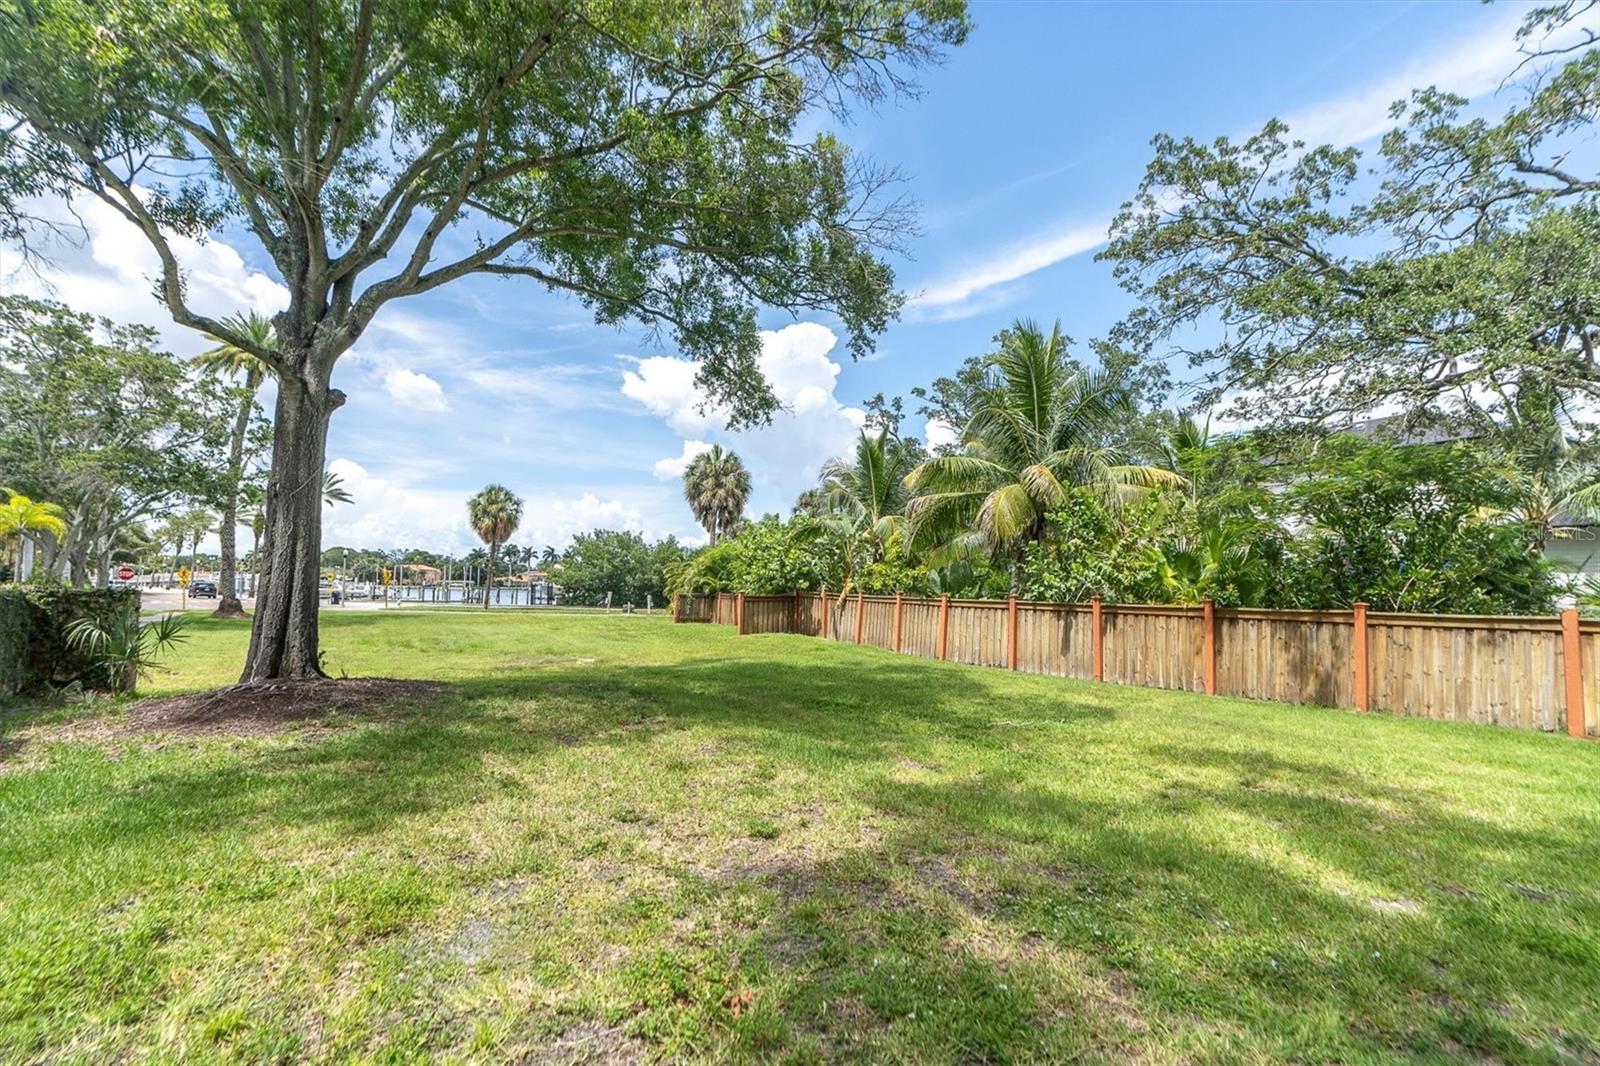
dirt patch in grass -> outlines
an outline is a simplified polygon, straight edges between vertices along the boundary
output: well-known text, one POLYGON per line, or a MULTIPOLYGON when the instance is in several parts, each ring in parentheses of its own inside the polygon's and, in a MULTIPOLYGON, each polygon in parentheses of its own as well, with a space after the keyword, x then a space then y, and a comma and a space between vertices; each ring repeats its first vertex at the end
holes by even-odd
POLYGON ((360 678, 258 683, 133 703, 120 732, 247 736, 275 734, 335 716, 376 716, 396 705, 436 696, 448 687, 440 682, 379 678, 360 678))
POLYGON ((603 1066, 637 1063, 646 1060, 648 1048, 638 1040, 626 1034, 620 1025, 610 1026, 598 1021, 586 1021, 569 1027, 548 1042, 515 1059, 517 1063, 527 1066, 603 1066))

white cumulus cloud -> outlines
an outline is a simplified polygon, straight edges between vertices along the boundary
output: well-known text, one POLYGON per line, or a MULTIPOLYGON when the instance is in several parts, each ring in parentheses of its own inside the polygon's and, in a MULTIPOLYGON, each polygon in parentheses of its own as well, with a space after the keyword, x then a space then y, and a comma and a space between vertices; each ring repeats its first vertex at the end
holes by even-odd
POLYGON ((767 487, 776 497, 767 504, 786 510, 800 492, 814 484, 823 461, 849 451, 866 417, 861 409, 841 403, 835 394, 841 365, 828 357, 838 340, 831 328, 815 323, 799 323, 774 331, 762 331, 759 366, 784 409, 775 415, 771 425, 729 432, 726 428, 726 410, 713 404, 702 410, 703 391, 695 385, 696 364, 689 360, 662 356, 641 359, 624 376, 622 393, 662 419, 687 439, 683 456, 663 458, 654 465, 658 475, 687 457, 689 445, 719 442, 731 447, 747 464, 758 487, 767 487))
POLYGON ((398 404, 411 410, 426 413, 448 412, 449 406, 439 383, 428 375, 405 368, 398 368, 385 372, 384 386, 390 397, 398 404))
POLYGON ((653 472, 658 478, 669 479, 681 478, 689 465, 695 458, 711 449, 712 445, 708 442, 690 439, 683 442, 683 450, 679 456, 664 458, 656 461, 653 467, 653 472))
MULTIPOLYGON (((21 268, 20 253, 0 246, 0 282, 8 290, 69 303, 74 309, 103 316, 118 322, 147 324, 157 330, 164 346, 181 355, 195 354, 214 343, 198 332, 177 325, 155 294, 161 272, 158 256, 143 235, 124 218, 98 199, 84 198, 75 203, 78 222, 65 215, 65 204, 57 207, 64 227, 70 231, 81 222, 81 243, 51 242, 43 246, 51 264, 36 275, 21 268)), ((288 290, 265 272, 250 268, 235 247, 217 238, 200 241, 172 233, 167 238, 184 271, 186 302, 197 312, 217 318, 252 309, 269 315, 288 305, 288 290)))
POLYGON ((926 420, 924 431, 924 440, 930 449, 957 444, 960 438, 959 430, 949 422, 941 418, 931 417, 926 420))

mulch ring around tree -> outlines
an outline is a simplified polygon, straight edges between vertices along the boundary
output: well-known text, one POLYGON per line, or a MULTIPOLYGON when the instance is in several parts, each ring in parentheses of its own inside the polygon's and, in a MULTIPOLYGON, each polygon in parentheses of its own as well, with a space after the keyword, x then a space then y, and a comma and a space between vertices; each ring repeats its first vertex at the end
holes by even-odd
POLYGON ((271 735, 333 717, 377 717, 396 704, 420 701, 440 694, 449 687, 442 682, 385 678, 347 678, 254 683, 190 694, 136 702, 129 707, 123 732, 242 736, 271 735))

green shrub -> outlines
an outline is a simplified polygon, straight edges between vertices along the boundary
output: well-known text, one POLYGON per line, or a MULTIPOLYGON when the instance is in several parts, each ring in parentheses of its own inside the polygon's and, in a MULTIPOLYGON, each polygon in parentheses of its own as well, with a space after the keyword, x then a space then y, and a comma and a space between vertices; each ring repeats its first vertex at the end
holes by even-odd
POLYGON ((110 627, 138 620, 139 593, 133 589, 77 590, 56 586, 12 586, 0 589, 0 694, 9 695, 22 691, 77 682, 90 689, 114 691, 116 679, 108 663, 91 648, 73 646, 68 636, 70 628, 83 618, 110 627))
POLYGON ((13 695, 23 688, 27 653, 30 609, 22 589, 0 587, 0 698, 13 695))

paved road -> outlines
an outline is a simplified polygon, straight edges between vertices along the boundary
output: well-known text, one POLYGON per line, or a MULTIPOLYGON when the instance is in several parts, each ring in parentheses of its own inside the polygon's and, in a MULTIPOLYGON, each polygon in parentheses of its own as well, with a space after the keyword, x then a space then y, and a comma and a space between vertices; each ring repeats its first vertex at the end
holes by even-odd
MULTIPOLYGON (((182 608, 183 598, 178 590, 150 589, 141 589, 141 606, 144 611, 162 613, 177 611, 182 608)), ((362 610, 375 610, 384 608, 383 600, 360 599, 347 601, 339 606, 332 606, 326 599, 321 602, 321 609, 329 611, 362 610)), ((200 598, 188 597, 187 610, 209 612, 215 609, 218 600, 211 598, 200 598)), ((254 608, 254 599, 246 596, 242 601, 246 611, 254 608)))

